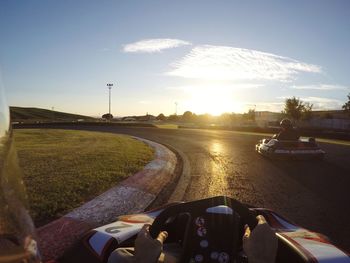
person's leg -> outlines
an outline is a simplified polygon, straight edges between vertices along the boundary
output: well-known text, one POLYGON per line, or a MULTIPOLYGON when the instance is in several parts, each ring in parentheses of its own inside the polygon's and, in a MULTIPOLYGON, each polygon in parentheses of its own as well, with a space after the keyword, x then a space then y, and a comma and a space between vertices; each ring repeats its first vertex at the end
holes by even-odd
POLYGON ((108 259, 108 263, 129 263, 134 262, 134 248, 130 247, 131 248, 119 248, 113 251, 109 257, 108 259))

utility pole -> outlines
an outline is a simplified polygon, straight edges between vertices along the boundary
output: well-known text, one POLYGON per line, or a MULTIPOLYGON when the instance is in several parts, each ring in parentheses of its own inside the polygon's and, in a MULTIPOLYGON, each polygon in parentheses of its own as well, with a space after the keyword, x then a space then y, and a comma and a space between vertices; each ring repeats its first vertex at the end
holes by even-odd
POLYGON ((175 114, 177 117, 177 108, 178 104, 179 103, 175 102, 175 114))
POLYGON ((107 83, 107 86, 109 90, 109 115, 111 115, 111 89, 113 86, 113 84, 111 83, 107 83))

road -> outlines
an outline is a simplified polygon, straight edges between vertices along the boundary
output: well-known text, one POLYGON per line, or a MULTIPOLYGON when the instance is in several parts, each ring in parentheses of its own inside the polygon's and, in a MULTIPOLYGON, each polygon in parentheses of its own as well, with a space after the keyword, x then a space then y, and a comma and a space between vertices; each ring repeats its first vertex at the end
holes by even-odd
POLYGON ((254 151, 255 142, 263 136, 227 131, 146 128, 106 126, 107 127, 81 127, 85 129, 112 132, 137 136, 172 146, 183 154, 190 166, 188 180, 177 188, 177 198, 186 201, 218 195, 226 195, 237 199, 242 202, 255 206, 269 208, 285 216, 300 225, 314 231, 322 233, 331 238, 334 243, 350 252, 350 196, 349 192, 350 182, 350 146, 321 143, 321 147, 328 153, 324 161, 273 161, 262 157, 254 151))

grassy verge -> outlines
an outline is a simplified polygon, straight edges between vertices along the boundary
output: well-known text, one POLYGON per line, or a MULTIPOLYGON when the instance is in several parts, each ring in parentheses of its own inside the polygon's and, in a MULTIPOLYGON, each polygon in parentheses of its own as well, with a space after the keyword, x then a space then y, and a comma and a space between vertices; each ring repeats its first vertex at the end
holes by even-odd
POLYGON ((37 225, 43 224, 66 213, 115 185, 130 175, 142 169, 152 159, 154 154, 152 148, 130 137, 104 133, 81 131, 38 129, 25 129, 23 130, 15 130, 14 136, 20 163, 24 173, 24 180, 27 187, 31 213, 37 225))

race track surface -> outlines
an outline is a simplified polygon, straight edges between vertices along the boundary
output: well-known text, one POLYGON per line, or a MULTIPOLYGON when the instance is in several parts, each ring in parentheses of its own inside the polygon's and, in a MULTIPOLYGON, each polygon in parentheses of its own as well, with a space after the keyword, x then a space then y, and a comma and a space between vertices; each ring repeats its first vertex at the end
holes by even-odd
POLYGON ((189 162, 190 170, 188 184, 178 186, 186 189, 181 199, 185 201, 219 195, 226 195, 237 199, 242 202, 255 206, 269 208, 283 215, 301 226, 326 235, 336 244, 350 252, 350 147, 339 145, 320 143, 321 147, 326 151, 327 155, 324 161, 272 161, 257 154, 254 150, 255 144, 262 136, 244 134, 228 131, 197 130, 185 129, 169 129, 125 127, 82 127, 78 129, 95 130, 129 134, 169 145, 182 152, 189 162))

